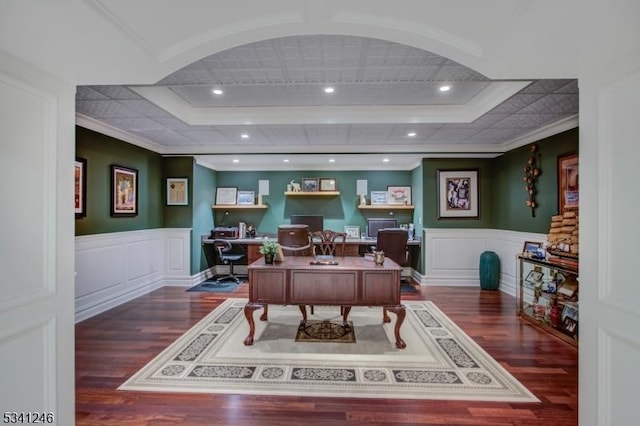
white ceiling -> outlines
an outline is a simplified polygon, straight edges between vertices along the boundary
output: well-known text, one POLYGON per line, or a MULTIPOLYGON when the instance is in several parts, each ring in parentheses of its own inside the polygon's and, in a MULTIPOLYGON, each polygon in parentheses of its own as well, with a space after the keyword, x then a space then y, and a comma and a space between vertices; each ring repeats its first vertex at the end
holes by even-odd
MULTIPOLYGON (((196 60, 163 76, 153 84, 139 84, 139 77, 113 84, 90 84, 78 86, 76 98, 78 124, 168 155, 196 155, 199 163, 218 170, 337 169, 411 169, 424 157, 446 157, 463 156, 492 157, 519 146, 577 126, 578 102, 578 81, 572 78, 505 78, 493 79, 444 56, 394 40, 400 39, 392 31, 380 33, 380 37, 337 34, 305 34, 276 37, 236 45, 196 60), (336 88, 330 96, 322 91, 327 84, 336 88), (211 88, 222 88, 224 95, 213 96, 211 88), (447 93, 438 90, 445 82, 452 87, 447 93), (382 163, 383 153, 390 161, 382 163)), ((180 32, 187 24, 171 26, 167 35, 143 19, 141 9, 126 2, 85 1, 94 11, 115 23, 116 27, 160 58, 170 58, 186 46, 173 44, 165 37, 198 43, 180 32)), ((441 21, 465 36, 461 38, 451 33, 431 33, 432 37, 445 39, 465 53, 481 57, 492 50, 488 47, 507 43, 497 35, 519 32, 511 23, 504 28, 461 26, 468 18, 441 21), (470 42, 475 31, 478 43, 470 42)), ((530 1, 491 1, 501 8, 494 21, 527 23, 540 12, 530 1)), ((306 20, 327 19, 320 11, 343 9, 333 2, 303 2, 306 20)), ((162 0, 154 4, 160 20, 166 24, 171 4, 162 0)), ((450 7, 441 2, 429 2, 435 15, 442 16, 450 7)), ((276 1, 283 9, 278 17, 286 21, 285 9, 297 10, 292 3, 276 1)), ((412 21, 405 13, 396 24, 412 21)), ((523 50, 513 53, 512 60, 516 63, 523 50)), ((187 13, 189 23, 201 21, 187 13)), ((423 32, 436 27, 424 23, 423 32)), ((416 10, 424 6, 409 0, 416 10)), ((531 55, 538 51, 529 43, 531 55)), ((241 2, 259 7, 259 2, 241 2)), ((174 13, 185 15, 184 8, 174 13)), ((255 14, 267 16, 266 10, 255 14)))

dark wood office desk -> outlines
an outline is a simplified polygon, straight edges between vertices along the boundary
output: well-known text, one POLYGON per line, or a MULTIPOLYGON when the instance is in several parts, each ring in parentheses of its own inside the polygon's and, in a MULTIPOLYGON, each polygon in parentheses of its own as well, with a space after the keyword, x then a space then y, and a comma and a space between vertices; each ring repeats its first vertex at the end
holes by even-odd
POLYGON ((383 306, 383 322, 390 322, 387 311, 395 313, 397 317, 395 328, 396 347, 403 349, 407 346, 400 336, 400 329, 405 317, 405 307, 400 304, 400 278, 402 267, 387 258, 383 265, 377 265, 372 261, 363 257, 349 256, 334 258, 338 265, 312 265, 313 257, 297 257, 287 256, 285 261, 267 266, 262 258, 249 265, 249 301, 243 310, 249 325, 250 331, 243 344, 253 345, 255 329, 253 314, 256 309, 265 309, 260 319, 266 322, 268 315, 268 304, 287 305, 298 305, 303 317, 301 325, 306 321, 306 305, 327 305, 343 307, 343 322, 347 325, 347 317, 352 306, 383 306))
MULTIPOLYGON (((243 247, 238 250, 244 250, 247 257, 247 263, 250 264, 263 256, 258 251, 265 238, 243 238, 228 240, 234 245, 243 247)), ((345 256, 360 256, 367 251, 367 247, 376 245, 376 239, 358 238, 347 238, 345 246, 345 256)), ((409 240, 407 244, 410 254, 409 265, 415 269, 417 268, 421 242, 418 238, 414 240, 409 240)), ((210 244, 214 241, 207 235, 201 237, 203 245, 210 244)), ((277 241, 277 238, 268 238, 268 240, 277 241)))

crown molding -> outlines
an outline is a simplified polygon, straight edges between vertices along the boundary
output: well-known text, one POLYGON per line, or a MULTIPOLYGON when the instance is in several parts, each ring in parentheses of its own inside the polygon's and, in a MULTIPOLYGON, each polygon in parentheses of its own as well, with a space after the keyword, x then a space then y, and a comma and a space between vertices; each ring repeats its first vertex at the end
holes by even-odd
POLYGON ((127 132, 105 123, 92 118, 80 113, 76 113, 76 125, 83 127, 88 129, 140 147, 160 154, 164 154, 167 148, 145 138, 127 132))
POLYGON ((578 113, 536 130, 518 138, 501 145, 500 146, 503 153, 541 140, 555 135, 579 126, 579 118, 578 113))

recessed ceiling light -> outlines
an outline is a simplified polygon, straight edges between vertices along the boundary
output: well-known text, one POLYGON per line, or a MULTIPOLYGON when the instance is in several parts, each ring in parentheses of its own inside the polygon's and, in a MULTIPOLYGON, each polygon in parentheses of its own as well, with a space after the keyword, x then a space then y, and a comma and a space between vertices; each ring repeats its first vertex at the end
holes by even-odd
POLYGON ((247 139, 249 138, 249 134, 245 133, 243 133, 240 135, 242 139, 247 139))
POLYGON ((325 93, 330 94, 335 92, 335 89, 336 88, 328 86, 330 87, 325 87, 324 90, 325 93))
POLYGON ((232 162, 235 163, 239 163, 239 159, 233 159, 232 162))
POLYGON ((439 90, 442 92, 444 92, 449 91, 451 87, 448 85, 444 85, 440 86, 439 90))
POLYGON ((215 95, 222 95, 224 92, 220 89, 212 89, 212 93, 215 95))
POLYGON ((385 162, 389 162, 390 161, 389 158, 385 158, 381 161, 385 162))
POLYGON ((283 159, 284 164, 285 163, 287 163, 291 160, 287 159, 283 159))
POLYGON ((335 160, 334 158, 330 158, 328 161, 332 163, 336 161, 335 160))
POLYGON ((418 134, 415 132, 408 132, 407 135, 409 137, 414 137, 418 134))

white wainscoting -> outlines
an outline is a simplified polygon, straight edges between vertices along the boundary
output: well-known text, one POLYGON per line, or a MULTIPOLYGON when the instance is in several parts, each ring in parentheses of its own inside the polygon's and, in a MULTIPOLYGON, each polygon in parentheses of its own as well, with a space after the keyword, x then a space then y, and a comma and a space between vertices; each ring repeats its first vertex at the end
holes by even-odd
POLYGON ((76 275, 75 286, 75 305, 76 323, 165 285, 181 285, 188 286, 192 284, 190 266, 191 228, 162 228, 155 229, 80 236, 76 237, 75 252, 76 275))
POLYGON ((522 251, 524 241, 545 242, 546 234, 529 233, 494 229, 448 229, 430 228, 423 230, 424 257, 423 262, 425 272, 420 278, 420 284, 425 285, 456 286, 479 286, 479 263, 480 255, 485 251, 494 251, 500 258, 501 269, 500 290, 515 296, 518 276, 516 255, 522 251))

